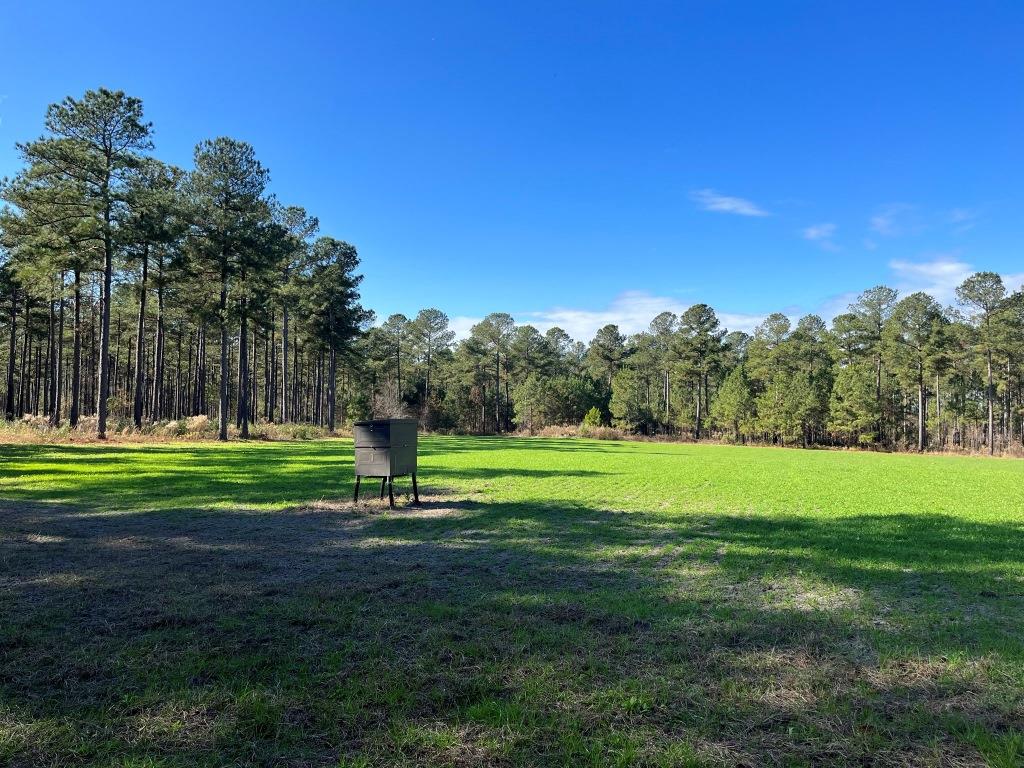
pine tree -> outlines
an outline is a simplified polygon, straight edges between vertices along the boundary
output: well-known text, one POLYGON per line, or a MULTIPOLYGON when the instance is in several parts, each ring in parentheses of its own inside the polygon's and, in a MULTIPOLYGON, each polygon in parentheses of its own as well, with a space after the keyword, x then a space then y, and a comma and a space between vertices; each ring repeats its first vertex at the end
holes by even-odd
POLYGON ((128 179, 142 161, 141 154, 152 147, 150 140, 151 125, 143 121, 142 102, 119 91, 99 90, 86 92, 81 99, 68 98, 48 108, 45 120, 46 136, 18 146, 33 175, 17 204, 24 210, 62 212, 53 220, 54 225, 73 218, 79 224, 78 231, 96 245, 102 256, 102 281, 97 403, 97 436, 106 437, 110 383, 110 329, 112 284, 119 241, 119 230, 131 208, 128 179))
POLYGON ((927 381, 935 369, 935 363, 942 350, 944 320, 941 308, 936 301, 926 294, 918 292, 907 296, 896 305, 883 331, 884 347, 889 366, 902 386, 915 389, 917 400, 917 451, 923 451, 926 444, 926 399, 927 381))
POLYGON ((711 406, 711 416, 715 424, 729 430, 734 440, 741 441, 754 432, 755 403, 750 383, 743 365, 739 364, 733 368, 722 383, 711 406))
MULTIPOLYGON (((247 348, 248 297, 246 279, 263 266, 266 255, 259 247, 264 233, 260 230, 269 222, 270 208, 264 196, 269 174, 256 158, 251 145, 227 137, 199 143, 194 154, 195 169, 190 176, 188 184, 192 207, 191 250, 194 261, 200 271, 219 285, 217 318, 220 334, 219 440, 227 440, 229 404, 229 330, 231 319, 240 318, 240 371, 245 379, 247 348)), ((239 401, 245 403, 247 386, 244 380, 240 382, 239 401)))
POLYGON ((959 300, 973 310, 972 321, 976 330, 976 348, 985 361, 986 371, 986 384, 985 395, 988 421, 987 440, 990 455, 994 453, 995 448, 994 425, 994 412, 995 390, 993 384, 993 361, 998 338, 998 331, 995 320, 996 315, 1006 295, 1005 287, 1001 278, 998 274, 990 272, 979 272, 967 278, 957 289, 957 296, 959 300))

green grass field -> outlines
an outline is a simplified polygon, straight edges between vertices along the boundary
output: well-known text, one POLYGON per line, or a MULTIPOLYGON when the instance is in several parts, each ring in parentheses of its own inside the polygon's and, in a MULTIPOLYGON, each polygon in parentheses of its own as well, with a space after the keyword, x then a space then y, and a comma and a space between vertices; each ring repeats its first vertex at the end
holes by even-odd
POLYGON ((13 766, 428 765, 1022 765, 1024 753, 1024 462, 1007 460, 664 444, 482 438, 428 438, 421 442, 422 507, 389 511, 374 499, 353 509, 351 443, 339 440, 306 443, 0 446, 0 764, 13 766))

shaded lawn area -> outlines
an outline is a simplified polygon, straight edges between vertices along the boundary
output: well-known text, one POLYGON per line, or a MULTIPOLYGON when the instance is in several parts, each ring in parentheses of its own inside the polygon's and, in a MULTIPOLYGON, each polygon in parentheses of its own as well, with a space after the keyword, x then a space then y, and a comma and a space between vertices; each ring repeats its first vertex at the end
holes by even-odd
POLYGON ((420 449, 425 506, 389 512, 374 501, 353 509, 350 442, 41 446, 0 446, 0 764, 17 766, 356 765, 1020 765, 1024 755, 1024 463, 998 460, 660 444, 485 438, 428 438, 420 449))

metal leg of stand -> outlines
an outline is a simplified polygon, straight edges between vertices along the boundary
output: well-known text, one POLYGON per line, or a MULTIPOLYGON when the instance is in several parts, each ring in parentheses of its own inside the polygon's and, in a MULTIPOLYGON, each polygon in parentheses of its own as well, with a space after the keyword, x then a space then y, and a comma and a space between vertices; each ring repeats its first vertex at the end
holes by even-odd
POLYGON ((355 479, 355 486, 353 499, 353 503, 357 503, 359 495, 361 477, 357 475, 355 479))
POLYGON ((390 476, 387 480, 387 484, 389 500, 389 505, 392 510, 395 506, 394 499, 393 480, 390 476))
POLYGON ((419 505, 420 501, 419 499, 418 492, 417 479, 416 474, 412 474, 412 481, 414 496, 414 504, 419 505))
POLYGON ((381 484, 379 498, 383 500, 385 492, 386 485, 387 479, 382 477, 381 480, 381 484))

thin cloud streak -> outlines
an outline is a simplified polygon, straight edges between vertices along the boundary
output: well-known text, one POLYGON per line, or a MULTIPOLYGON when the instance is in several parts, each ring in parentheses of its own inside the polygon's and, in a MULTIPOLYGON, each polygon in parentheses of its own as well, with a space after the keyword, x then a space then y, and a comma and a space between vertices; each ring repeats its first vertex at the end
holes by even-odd
POLYGON ((967 232, 974 228, 980 215, 976 211, 966 208, 955 208, 949 212, 949 221, 953 226, 952 230, 954 234, 962 234, 967 232))
POLYGON ((893 203, 883 207, 869 219, 869 225, 871 230, 878 235, 885 237, 899 237, 904 235, 920 233, 924 228, 919 216, 917 207, 906 203, 893 203))
POLYGON ((707 188, 691 192, 691 198, 701 210, 713 212, 726 213, 750 217, 765 217, 771 215, 752 201, 743 198, 721 194, 712 189, 707 188))
POLYGON ((830 222, 826 222, 809 226, 803 229, 801 234, 804 239, 809 241, 815 243, 825 250, 832 251, 840 250, 833 240, 837 230, 837 225, 830 222))
POLYGON ((806 227, 803 231, 803 238, 812 241, 829 240, 834 236, 837 226, 833 223, 822 223, 806 227))

